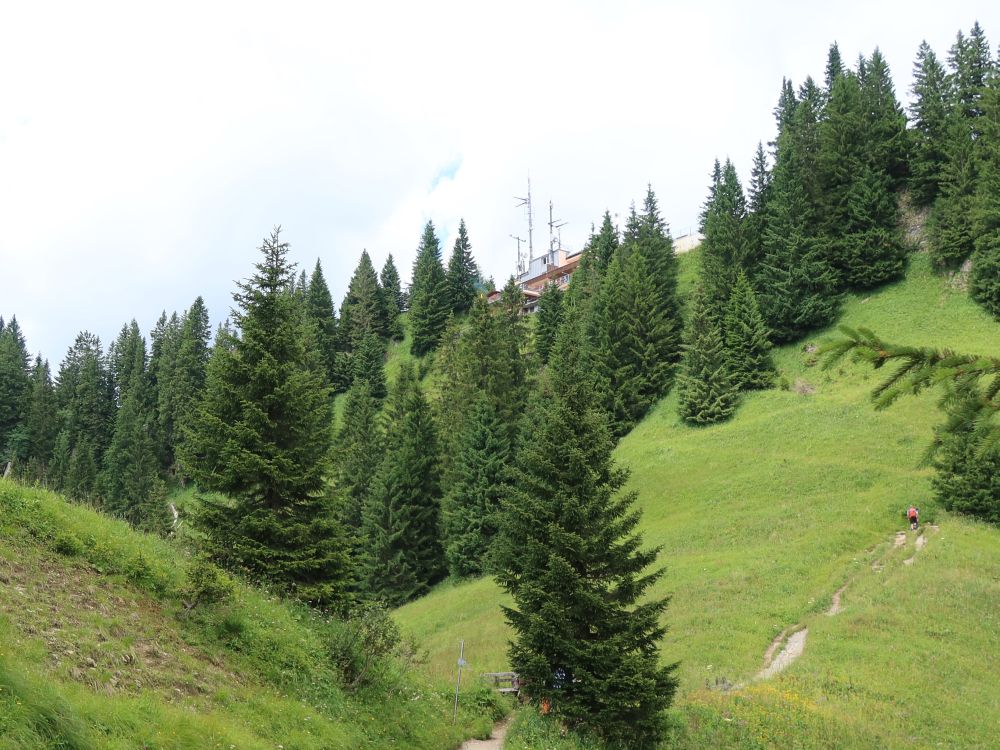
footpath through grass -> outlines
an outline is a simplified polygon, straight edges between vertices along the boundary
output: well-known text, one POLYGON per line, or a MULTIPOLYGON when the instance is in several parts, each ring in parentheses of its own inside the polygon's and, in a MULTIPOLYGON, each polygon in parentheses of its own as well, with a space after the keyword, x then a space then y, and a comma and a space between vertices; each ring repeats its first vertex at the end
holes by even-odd
MULTIPOLYGON (((730 423, 705 429, 687 427, 677 420, 675 395, 666 397, 617 448, 617 459, 632 470, 631 487, 638 491, 646 544, 664 546, 660 561, 668 570, 654 593, 672 595, 663 659, 680 662, 681 689, 674 713, 673 745, 684 747, 810 747, 989 746, 1000 734, 1000 667, 992 657, 1000 648, 1000 531, 940 512, 929 503, 931 470, 917 467, 939 417, 933 395, 905 399, 889 411, 873 412, 868 394, 881 375, 846 362, 827 372, 819 368, 813 346, 837 334, 832 329, 776 353, 786 389, 750 395, 730 423), (786 627, 800 623, 810 627, 804 655, 776 679, 754 682, 768 644, 786 627), (911 501, 940 526, 909 566, 914 538, 902 549, 891 549, 893 533, 905 527, 903 511, 911 501), (840 615, 826 617, 833 593, 847 582, 840 615)), ((929 269, 926 256, 917 255, 905 281, 846 302, 842 323, 873 328, 887 340, 982 353, 1000 348, 1000 325, 929 269)), ((499 611, 500 593, 489 580, 445 585, 397 612, 398 621, 430 649, 430 669, 437 678, 451 676, 459 639, 465 638, 467 658, 474 672, 504 669, 508 636, 499 611)))

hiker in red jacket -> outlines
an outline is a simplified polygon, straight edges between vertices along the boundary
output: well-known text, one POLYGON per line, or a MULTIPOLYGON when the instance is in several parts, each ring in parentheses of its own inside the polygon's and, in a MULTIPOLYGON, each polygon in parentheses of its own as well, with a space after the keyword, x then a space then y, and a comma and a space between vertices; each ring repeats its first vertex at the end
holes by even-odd
POLYGON ((917 508, 913 505, 911 505, 907 512, 908 521, 909 519, 911 529, 914 530, 918 528, 919 518, 919 512, 917 508))

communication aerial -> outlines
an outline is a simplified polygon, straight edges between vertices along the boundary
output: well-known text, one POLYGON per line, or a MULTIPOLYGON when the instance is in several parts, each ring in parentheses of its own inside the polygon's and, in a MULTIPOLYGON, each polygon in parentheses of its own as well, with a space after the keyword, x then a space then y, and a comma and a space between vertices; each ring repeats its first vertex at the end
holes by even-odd
POLYGON ((550 199, 549 204, 549 219, 548 224, 550 237, 549 250, 550 256, 554 253, 556 249, 561 249, 561 227, 568 225, 565 221, 553 219, 553 203, 550 199))
POLYGON ((518 236, 512 234, 509 236, 517 242, 517 272, 518 276, 523 275, 527 269, 526 268, 525 261, 521 251, 521 243, 525 241, 518 236))
MULTIPOLYGON (((528 263, 534 259, 533 252, 533 213, 531 196, 530 175, 528 178, 528 188, 527 197, 522 197, 514 196, 515 200, 519 201, 517 207, 525 206, 528 224, 528 263)), ((521 259, 520 250, 519 252, 519 266, 521 259)))

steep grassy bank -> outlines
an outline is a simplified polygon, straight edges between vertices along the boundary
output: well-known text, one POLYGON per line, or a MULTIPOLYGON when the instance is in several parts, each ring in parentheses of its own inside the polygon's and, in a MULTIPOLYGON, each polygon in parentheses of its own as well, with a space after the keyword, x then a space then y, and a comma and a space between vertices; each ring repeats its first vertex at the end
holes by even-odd
POLYGON ((448 689, 433 683, 406 665, 406 655, 376 661, 370 683, 355 691, 346 690, 337 659, 354 647, 344 626, 240 584, 225 602, 186 610, 189 561, 164 540, 136 533, 128 527, 47 493, 0 481, 0 747, 4 750, 43 748, 351 748, 454 748, 463 737, 488 732, 494 707, 486 693, 470 697, 456 727, 451 725, 448 689))
MULTIPOLYGON (((666 397, 618 447, 617 459, 632 470, 631 486, 638 491, 646 543, 662 546, 667 571, 656 593, 672 594, 663 658, 681 661, 682 690, 676 707, 674 743, 683 746, 786 747, 987 746, 1000 732, 1000 673, 986 657, 1000 647, 1000 531, 942 513, 929 504, 931 470, 917 466, 938 417, 932 395, 908 399, 889 411, 874 413, 867 396, 880 375, 847 363, 827 373, 816 367, 813 345, 835 333, 829 330, 777 353, 786 389, 749 396, 731 423, 695 430, 677 421, 675 396, 666 397), (769 643, 790 625, 809 629, 803 656, 775 679, 754 681, 769 643), (893 548, 894 532, 904 527, 903 510, 913 500, 941 527, 917 554, 912 533, 902 548, 893 548), (834 593, 845 584, 840 614, 826 616, 834 593)), ((917 255, 906 280, 869 295, 848 299, 842 322, 875 329, 888 340, 944 346, 971 352, 997 350, 1000 326, 930 270, 926 256, 917 255)), ((459 637, 474 670, 503 669, 507 634, 497 607, 501 595, 489 580, 445 585, 397 612, 403 627, 428 643, 433 674, 449 675, 459 637)))

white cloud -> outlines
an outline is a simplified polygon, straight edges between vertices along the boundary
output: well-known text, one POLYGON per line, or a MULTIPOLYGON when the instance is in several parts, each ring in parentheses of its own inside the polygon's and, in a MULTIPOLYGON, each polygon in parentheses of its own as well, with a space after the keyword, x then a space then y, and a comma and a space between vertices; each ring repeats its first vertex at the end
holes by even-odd
POLYGON ((249 274, 260 238, 280 222, 296 259, 309 269, 318 255, 338 300, 363 247, 379 266, 390 251, 407 277, 424 221, 434 219, 448 253, 460 217, 466 218, 477 259, 499 281, 511 271, 516 257, 512 234, 526 235, 522 212, 514 206, 530 169, 536 208, 535 248, 545 247, 548 200, 554 201, 565 245, 579 247, 605 208, 622 214, 652 181, 666 219, 678 234, 695 222, 713 158, 730 155, 745 177, 756 141, 773 137, 772 110, 782 77, 822 76, 827 46, 836 38, 848 61, 880 44, 904 96, 916 47, 925 36, 943 58, 958 28, 967 29, 977 17, 995 43, 1000 36, 1000 12, 977 3, 841 3, 827 14, 808 4, 634 2, 390 3, 177 3, 155 8, 141 4, 19 3, 0 10, 5 37, 0 52, 0 218, 0 315, 18 314, 32 348, 57 362, 80 328, 90 328, 106 340, 133 315, 147 331, 163 308, 181 310, 202 293, 215 320, 225 317, 234 280, 249 274), (454 175, 437 178, 457 163, 454 175))

